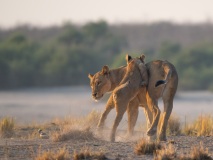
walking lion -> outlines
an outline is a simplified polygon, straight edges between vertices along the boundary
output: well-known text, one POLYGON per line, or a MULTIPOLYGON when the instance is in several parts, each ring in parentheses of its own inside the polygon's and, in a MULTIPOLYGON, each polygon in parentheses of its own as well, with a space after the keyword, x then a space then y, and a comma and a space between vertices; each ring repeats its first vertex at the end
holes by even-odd
POLYGON ((157 126, 159 121, 160 115, 160 110, 158 106, 158 99, 162 97, 164 105, 164 109, 162 119, 162 121, 159 133, 159 140, 166 141, 166 129, 167 125, 173 106, 173 100, 177 89, 178 83, 178 76, 175 68, 172 64, 167 61, 156 60, 145 64, 144 67, 148 77, 148 81, 147 85, 140 85, 143 81, 138 61, 139 59, 143 64, 145 56, 143 55, 138 58, 133 58, 127 54, 126 58, 127 62, 127 66, 121 67, 117 69, 109 70, 108 66, 104 66, 100 72, 98 72, 94 75, 89 74, 91 89, 92 87, 92 95, 95 100, 99 99, 107 92, 113 91, 106 105, 105 110, 102 115, 98 125, 99 130, 103 129, 104 122, 107 117, 108 113, 114 108, 116 109, 116 116, 110 137, 110 141, 115 141, 115 134, 117 127, 125 112, 127 109, 128 119, 128 133, 132 135, 134 128, 138 115, 138 107, 143 106, 149 127, 146 135, 151 136, 156 135, 157 131, 157 126))

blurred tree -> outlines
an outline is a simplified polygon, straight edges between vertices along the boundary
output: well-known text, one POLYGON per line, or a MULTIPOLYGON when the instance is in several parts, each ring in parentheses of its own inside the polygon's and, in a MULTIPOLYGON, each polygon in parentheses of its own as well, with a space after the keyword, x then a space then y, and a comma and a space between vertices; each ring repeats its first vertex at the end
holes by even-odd
POLYGON ((211 44, 206 44, 198 46, 185 50, 177 57, 175 65, 176 66, 178 71, 181 78, 180 81, 180 85, 181 89, 186 89, 190 90, 195 89, 204 89, 202 90, 210 89, 213 79, 213 63, 211 62, 213 58, 213 48, 211 44))
POLYGON ((146 56, 146 62, 157 59, 166 59, 172 62, 176 67, 178 71, 180 79, 179 88, 187 90, 198 89, 209 89, 213 90, 213 66, 212 62, 213 56, 213 25, 209 24, 190 25, 188 24, 178 25, 166 22, 150 24, 133 24, 109 26, 105 21, 100 21, 96 22, 91 22, 81 26, 74 25, 68 22, 60 27, 54 26, 47 28, 38 28, 26 25, 7 30, 0 30, 0 88, 12 88, 34 86, 78 85, 85 84, 89 84, 87 76, 88 73, 94 73, 100 70, 103 65, 108 65, 113 68, 126 65, 125 58, 126 52, 134 57, 139 56, 142 51, 146 56))
POLYGON ((168 42, 166 40, 165 43, 164 41, 159 49, 159 55, 157 55, 161 58, 172 62, 172 60, 173 62, 175 58, 174 57, 178 55, 181 50, 181 48, 180 44, 168 42))
POLYGON ((96 22, 90 22, 83 26, 83 31, 85 35, 85 36, 89 37, 98 38, 105 35, 108 31, 108 26, 106 22, 101 20, 101 21, 94 23, 96 22))
POLYGON ((34 72, 33 61, 32 56, 37 47, 37 45, 32 43, 29 41, 27 39, 23 34, 19 33, 14 33, 5 40, 0 46, 0 52, 1 66, 3 76, 1 76, 1 78, 4 83, 0 84, 2 88, 6 87, 13 88, 13 87, 26 86, 31 86, 33 83, 33 70, 34 72))
POLYGON ((60 33, 59 38, 58 36, 59 42, 64 43, 67 45, 73 45, 81 43, 83 39, 83 36, 81 32, 80 31, 79 32, 77 28, 71 25, 66 24, 63 28, 62 33, 60 33))

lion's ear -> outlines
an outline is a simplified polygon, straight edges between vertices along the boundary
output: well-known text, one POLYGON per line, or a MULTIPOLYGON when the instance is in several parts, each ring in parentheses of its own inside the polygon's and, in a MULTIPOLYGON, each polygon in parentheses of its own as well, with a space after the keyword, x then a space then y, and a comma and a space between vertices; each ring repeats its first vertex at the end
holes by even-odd
POLYGON ((93 75, 89 73, 88 76, 89 79, 92 79, 94 75, 93 75))
POLYGON ((125 58, 128 65, 128 62, 133 58, 129 55, 127 53, 125 58))
POLYGON ((102 74, 105 75, 109 74, 109 68, 106 64, 105 66, 103 66, 102 70, 102 74))
POLYGON ((144 64, 145 60, 145 55, 143 53, 140 57, 140 59, 144 64))

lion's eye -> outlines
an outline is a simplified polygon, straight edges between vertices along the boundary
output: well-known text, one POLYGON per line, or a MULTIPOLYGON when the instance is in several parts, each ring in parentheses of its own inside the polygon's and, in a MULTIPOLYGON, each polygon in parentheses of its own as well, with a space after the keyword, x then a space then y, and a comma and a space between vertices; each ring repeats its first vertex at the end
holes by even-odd
POLYGON ((101 83, 101 81, 99 81, 98 80, 97 85, 100 85, 101 83))

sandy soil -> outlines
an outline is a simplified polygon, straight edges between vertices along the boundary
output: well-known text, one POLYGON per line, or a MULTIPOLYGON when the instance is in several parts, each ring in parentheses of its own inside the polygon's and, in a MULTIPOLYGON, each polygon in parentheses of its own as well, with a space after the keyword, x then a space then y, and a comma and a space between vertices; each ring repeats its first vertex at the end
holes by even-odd
MULTIPOLYGON (((89 87, 70 87, 72 88, 41 89, 14 91, 0 91, 0 107, 1 109, 0 118, 5 116, 14 117, 15 121, 27 124, 31 124, 39 122, 44 123, 56 118, 64 117, 72 115, 78 116, 82 115, 86 115, 91 112, 92 109, 102 110, 104 109, 105 101, 101 103, 95 103, 91 98, 91 91, 89 87)), ((108 135, 107 131, 101 138, 94 140, 71 139, 63 142, 54 142, 50 139, 40 139, 37 132, 38 128, 35 129, 31 127, 31 129, 24 129, 17 131, 20 136, 16 136, 11 139, 4 139, 0 138, 0 159, 10 160, 17 159, 34 159, 38 154, 48 150, 55 151, 65 147, 71 155, 75 151, 79 151, 82 149, 87 147, 93 151, 101 151, 110 159, 130 159, 128 160, 137 159, 143 159, 150 160, 154 158, 151 155, 139 156, 134 153, 134 147, 143 134, 140 133, 141 136, 136 136, 133 140, 125 139, 124 136, 117 136, 115 144, 108 141, 108 135), (28 132, 32 137, 21 136, 24 132, 28 132)), ((213 100, 213 94, 208 92, 191 93, 180 93, 177 94, 175 101, 174 113, 180 116, 181 122, 189 123, 192 118, 198 116, 198 115, 207 113, 211 115, 213 112, 212 108, 213 100)), ((172 136, 168 137, 168 142, 171 140, 175 142, 175 146, 178 153, 185 153, 189 152, 192 146, 197 146, 201 143, 208 148, 211 155, 213 158, 213 136, 209 137, 172 136)), ((137 124, 143 123, 144 115, 141 109, 141 110, 137 124)), ((121 129, 126 129, 126 119, 124 116, 123 120, 119 125, 121 129)), ((107 122, 110 122, 110 116, 109 114, 107 122)), ((160 107, 162 106, 162 102, 160 102, 160 107)), ((115 114, 115 110, 111 113, 115 114)), ((114 120, 114 115, 112 115, 112 116, 114 120)))
MULTIPOLYGON (((42 139, 38 138, 28 139, 15 138, 9 139, 0 139, 0 159, 10 160, 23 159, 29 160, 33 159, 40 153, 44 151, 56 151, 64 147, 68 150, 71 155, 75 151, 79 152, 81 149, 88 148, 92 151, 102 151, 108 159, 115 160, 119 160, 117 159, 124 160, 133 160, 131 159, 138 160, 136 159, 152 160, 154 156, 150 155, 145 155, 139 156, 134 153, 134 147, 140 138, 137 138, 134 140, 129 141, 117 136, 117 142, 112 143, 106 140, 96 139, 98 140, 92 140, 72 139, 67 141, 61 142, 54 142, 50 139, 42 139)), ((170 140, 175 141, 175 147, 178 153, 185 153, 189 152, 192 146, 198 146, 201 142, 205 148, 208 148, 211 155, 213 158, 213 136, 206 137, 176 136, 168 136, 168 141, 163 144, 167 145, 170 140)), ((103 136, 108 138, 108 135, 103 136)))

